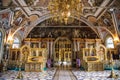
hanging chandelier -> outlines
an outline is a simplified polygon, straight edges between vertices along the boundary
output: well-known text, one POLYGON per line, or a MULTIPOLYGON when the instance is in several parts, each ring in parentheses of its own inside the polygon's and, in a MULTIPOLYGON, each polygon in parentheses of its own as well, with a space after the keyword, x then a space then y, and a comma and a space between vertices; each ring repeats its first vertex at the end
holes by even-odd
POLYGON ((72 16, 72 17, 76 17, 80 18, 80 16, 82 12, 82 5, 81 0, 52 0, 49 2, 48 9, 53 17, 52 18, 53 20, 62 22, 63 24, 63 21, 66 25, 68 23, 68 19, 72 16))

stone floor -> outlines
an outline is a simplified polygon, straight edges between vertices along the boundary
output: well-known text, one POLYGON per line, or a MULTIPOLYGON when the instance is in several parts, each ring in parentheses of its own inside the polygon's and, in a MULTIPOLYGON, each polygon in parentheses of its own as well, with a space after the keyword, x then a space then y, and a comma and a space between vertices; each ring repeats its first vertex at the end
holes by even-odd
POLYGON ((120 75, 120 71, 116 70, 117 71, 114 71, 117 76, 118 74, 119 77, 117 79, 111 78, 107 78, 110 76, 111 72, 110 70, 102 71, 96 71, 98 72, 94 71, 89 72, 83 71, 74 70, 72 71, 75 76, 76 76, 77 80, 120 80, 120 75))
MULTIPOLYGON (((53 68, 51 69, 46 70, 48 71, 42 72, 26 72, 22 71, 23 79, 21 80, 120 80, 120 71, 119 70, 115 70, 115 74, 119 76, 119 78, 116 79, 112 78, 108 78, 108 77, 111 73, 111 71, 110 70, 100 71, 95 72, 97 71, 92 71, 90 72, 77 70, 73 69, 72 71, 68 69, 57 69, 53 68)), ((16 71, 7 71, 6 73, 2 74, 2 77, 1 75, 0 80, 18 80, 20 79, 16 79, 16 78, 18 74, 18 72, 16 71)))
MULTIPOLYGON (((54 75, 56 71, 56 69, 50 69, 44 72, 25 72, 23 71, 21 72, 23 76, 23 79, 21 80, 53 80, 54 75)), ((7 71, 6 73, 2 74, 2 77, 1 75, 0 80, 20 80, 18 79, 17 79, 18 71, 7 71)))

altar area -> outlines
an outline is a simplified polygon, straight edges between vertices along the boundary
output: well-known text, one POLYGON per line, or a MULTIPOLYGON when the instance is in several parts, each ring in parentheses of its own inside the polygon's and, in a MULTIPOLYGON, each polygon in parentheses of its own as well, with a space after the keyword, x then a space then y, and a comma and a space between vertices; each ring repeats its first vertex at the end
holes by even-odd
MULTIPOLYGON (((22 69, 27 72, 37 72, 44 71, 45 68, 58 67, 62 66, 68 68, 78 68, 82 67, 87 71, 102 71, 106 68, 105 67, 110 65, 111 61, 112 59, 113 61, 113 54, 116 54, 116 49, 108 49, 102 44, 101 43, 101 39, 89 39, 73 38, 71 41, 69 38, 65 37, 58 37, 57 39, 51 38, 26 38, 24 41, 25 44, 20 48, 16 49, 12 49, 11 47, 10 51, 9 56, 7 64, 7 68, 11 70, 16 69, 14 68, 19 68, 19 64, 21 68, 22 69)), ((117 68, 119 68, 120 67, 118 64, 117 68)))

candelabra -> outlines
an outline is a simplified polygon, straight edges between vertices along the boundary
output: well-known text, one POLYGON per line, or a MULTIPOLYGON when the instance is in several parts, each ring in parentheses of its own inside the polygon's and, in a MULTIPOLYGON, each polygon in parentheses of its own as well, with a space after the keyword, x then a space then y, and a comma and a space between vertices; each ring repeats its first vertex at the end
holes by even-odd
POLYGON ((7 67, 8 59, 4 58, 6 59, 3 59, 3 71, 4 73, 7 69, 7 67))
POLYGON ((21 70, 22 66, 22 61, 20 61, 19 64, 19 71, 18 72, 17 79, 22 79, 23 77, 21 70))
POLYGON ((111 66, 112 68, 110 76, 107 78, 115 78, 115 79, 119 77, 119 76, 115 74, 114 69, 114 63, 112 59, 111 62, 111 66))

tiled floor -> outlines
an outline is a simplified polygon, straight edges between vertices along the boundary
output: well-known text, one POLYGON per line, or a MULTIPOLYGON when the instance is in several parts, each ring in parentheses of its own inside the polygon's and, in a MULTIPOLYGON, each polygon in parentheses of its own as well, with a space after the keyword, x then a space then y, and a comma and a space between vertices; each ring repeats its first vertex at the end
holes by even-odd
POLYGON ((120 75, 120 71, 115 71, 115 74, 119 76, 119 78, 116 79, 112 78, 107 78, 110 76, 111 72, 112 71, 96 71, 98 72, 94 71, 89 72, 81 71, 76 70, 78 71, 73 70, 73 74, 77 77, 77 80, 120 80, 120 75))
MULTIPOLYGON (((22 72, 23 78, 22 80, 53 80, 53 77, 55 73, 55 69, 52 69, 48 70, 44 72, 22 72)), ((5 80, 16 80, 18 73, 17 71, 9 71, 5 73, 4 73, 0 79, 1 80, 2 80, 2 78, 5 80)))
MULTIPOLYGON (((108 78, 108 77, 111 73, 111 71, 96 71, 98 72, 94 71, 89 72, 77 70, 72 70, 72 73, 70 70, 60 69, 58 70, 54 69, 50 69, 45 72, 46 73, 40 72, 22 72, 23 78, 23 80, 120 80, 120 75, 120 71, 117 71, 116 69, 115 74, 119 76, 119 78, 116 79, 112 78, 108 78)), ((17 77, 18 73, 17 71, 9 71, 5 73, 5 75, 4 73, 0 79, 1 80, 2 80, 3 77, 4 79, 5 80, 16 80, 15 78, 17 77)))

